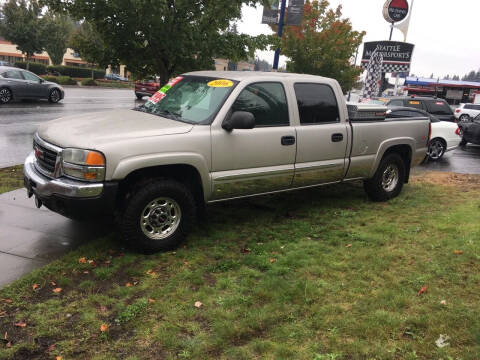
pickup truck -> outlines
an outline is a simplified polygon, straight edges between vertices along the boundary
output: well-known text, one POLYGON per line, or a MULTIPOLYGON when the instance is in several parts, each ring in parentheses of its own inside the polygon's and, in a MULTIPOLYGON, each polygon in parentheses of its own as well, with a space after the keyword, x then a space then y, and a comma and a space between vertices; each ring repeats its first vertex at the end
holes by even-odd
POLYGON ((174 79, 139 108, 90 114, 81 114, 51 121, 40 126, 33 140, 33 151, 26 159, 24 168, 25 182, 29 197, 34 196, 38 207, 44 204, 47 208, 71 218, 85 218, 103 215, 115 215, 122 235, 136 250, 147 253, 174 248, 182 241, 208 203, 363 179, 368 196, 375 201, 385 201, 397 196, 409 179, 410 169, 424 160, 428 148, 430 121, 425 117, 397 118, 387 119, 385 107, 347 106, 341 88, 336 80, 316 76, 284 73, 234 72, 201 71, 188 73, 174 79))

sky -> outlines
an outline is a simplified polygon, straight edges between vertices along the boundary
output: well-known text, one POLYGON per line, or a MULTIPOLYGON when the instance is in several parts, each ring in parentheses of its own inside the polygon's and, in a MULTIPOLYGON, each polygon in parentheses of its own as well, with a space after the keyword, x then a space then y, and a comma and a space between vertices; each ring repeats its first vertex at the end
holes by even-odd
MULTIPOLYGON (((407 41, 415 45, 411 67, 411 74, 428 77, 433 73, 435 77, 443 78, 446 74, 463 76, 473 70, 478 71, 480 67, 480 29, 479 25, 480 7, 480 0, 414 0, 412 16, 407 41)), ((358 31, 367 31, 363 41, 375 41, 388 40, 390 29, 389 25, 383 17, 382 12, 385 0, 330 0, 331 7, 343 6, 343 15, 351 20, 354 29, 358 31)), ((267 34, 271 33, 269 26, 261 23, 263 7, 254 8, 243 6, 242 19, 237 25, 240 32, 252 35, 267 34)), ((258 57, 273 63, 273 52, 258 52, 258 57)), ((394 29, 392 40, 403 41, 403 35, 399 30, 394 29)), ((357 63, 359 65, 363 47, 361 47, 357 63)), ((281 57, 280 65, 285 64, 285 57, 281 57)))

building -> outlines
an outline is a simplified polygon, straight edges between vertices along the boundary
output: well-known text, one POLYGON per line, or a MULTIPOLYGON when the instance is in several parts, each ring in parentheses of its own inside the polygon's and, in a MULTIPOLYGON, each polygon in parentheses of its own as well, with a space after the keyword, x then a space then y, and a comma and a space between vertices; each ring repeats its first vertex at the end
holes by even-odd
POLYGON ((255 65, 246 61, 240 61, 236 63, 231 61, 227 59, 219 58, 215 58, 217 59, 214 59, 215 66, 215 70, 218 71, 254 71, 255 67, 255 65))
POLYGON ((480 90, 480 82, 459 81, 412 77, 407 77, 405 81, 405 91, 408 91, 408 95, 436 96, 444 99, 451 105, 457 105, 461 103, 472 103, 474 99, 474 94, 480 90))

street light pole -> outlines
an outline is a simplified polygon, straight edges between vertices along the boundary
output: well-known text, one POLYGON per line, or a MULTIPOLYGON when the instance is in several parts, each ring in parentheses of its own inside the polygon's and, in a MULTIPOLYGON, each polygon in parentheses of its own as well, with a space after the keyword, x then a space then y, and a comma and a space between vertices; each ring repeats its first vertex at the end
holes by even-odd
MULTIPOLYGON (((278 30, 277 34, 280 40, 282 38, 283 32, 284 20, 286 5, 286 0, 282 0, 281 4, 280 17, 278 26, 278 30)), ((274 70, 277 70, 278 68, 280 52, 280 48, 277 48, 275 52, 273 67, 274 70)))

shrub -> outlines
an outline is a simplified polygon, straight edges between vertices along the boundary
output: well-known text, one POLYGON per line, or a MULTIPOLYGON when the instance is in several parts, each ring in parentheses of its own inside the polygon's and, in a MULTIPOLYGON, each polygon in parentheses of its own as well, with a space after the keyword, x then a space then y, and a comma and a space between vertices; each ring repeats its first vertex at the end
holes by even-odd
POLYGON ((57 78, 58 77, 45 75, 41 77, 43 78, 43 79, 47 81, 53 82, 57 82, 57 78))
POLYGON ((77 85, 77 83, 75 80, 68 76, 43 76, 42 78, 48 81, 54 82, 61 85, 77 85))
MULTIPOLYGON (((48 66, 48 71, 53 72, 57 72, 65 76, 75 77, 82 78, 91 78, 92 74, 92 68, 84 68, 80 67, 68 66, 59 65, 57 66, 48 66)), ((97 69, 93 69, 94 73, 94 79, 103 78, 105 75, 105 70, 97 69)))
POLYGON ((84 86, 96 86, 98 85, 96 81, 90 78, 86 78, 81 81, 81 85, 84 86))
MULTIPOLYGON (((47 73, 47 66, 44 64, 40 63, 30 62, 29 65, 29 71, 30 71, 38 75, 43 75, 47 73)), ((24 62, 15 62, 15 66, 19 68, 26 69, 28 63, 24 62)))

